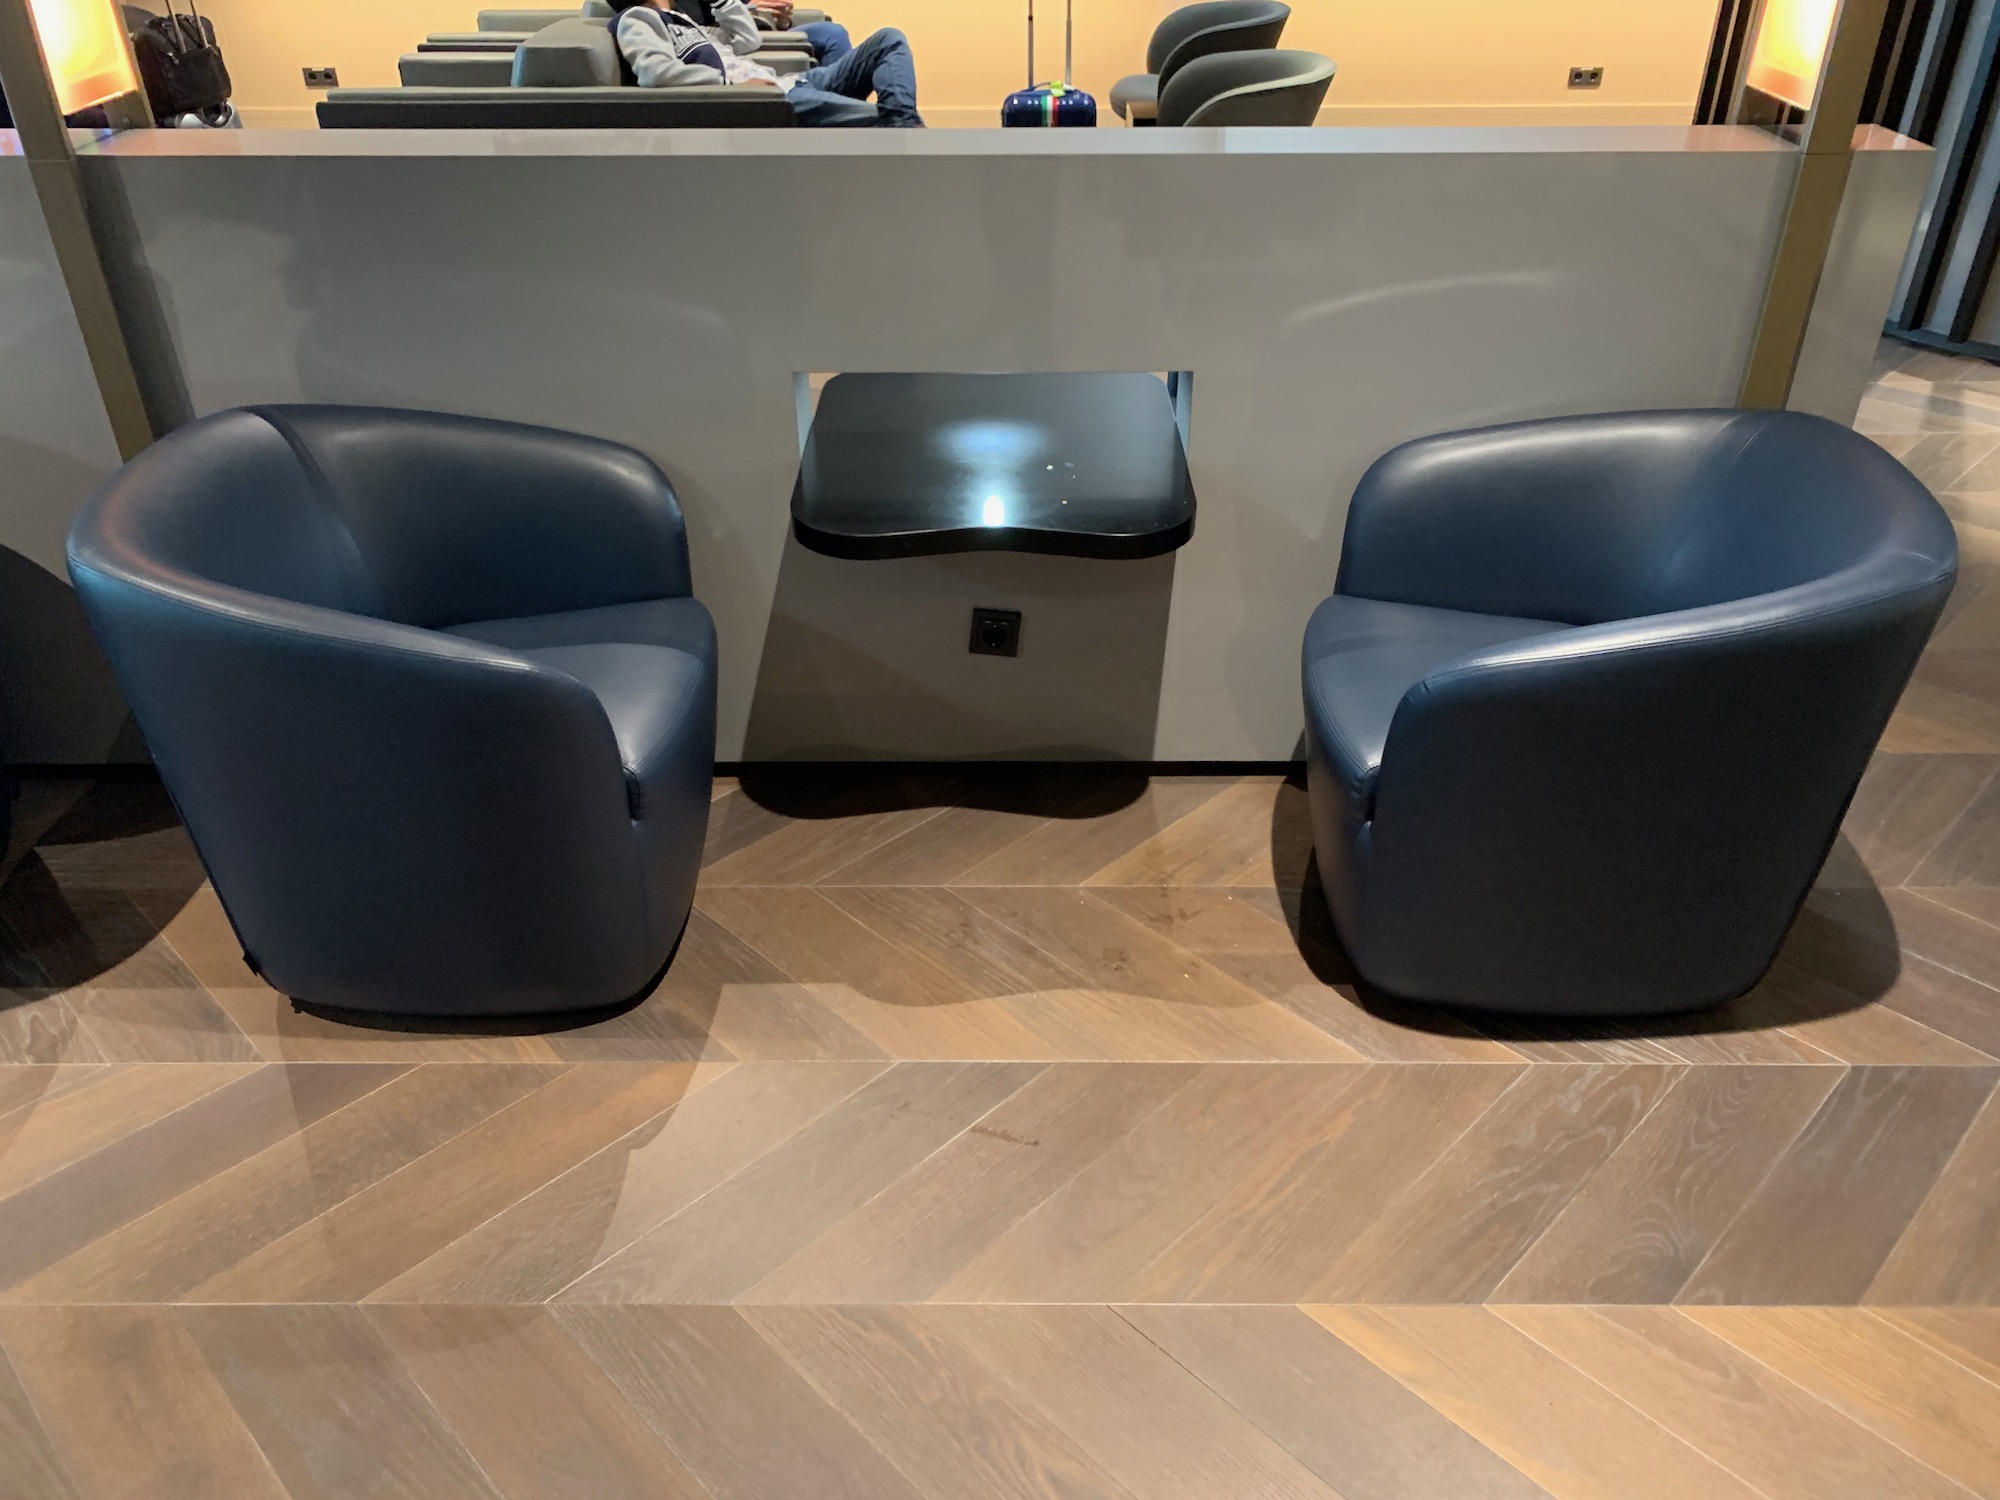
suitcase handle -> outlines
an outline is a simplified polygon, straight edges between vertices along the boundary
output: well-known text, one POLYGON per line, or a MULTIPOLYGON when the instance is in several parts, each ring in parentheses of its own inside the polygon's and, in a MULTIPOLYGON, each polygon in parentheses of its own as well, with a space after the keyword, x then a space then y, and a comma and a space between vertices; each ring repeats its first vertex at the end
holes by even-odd
MULTIPOLYGON (((177 56, 185 56, 190 49, 187 36, 179 24, 179 18, 175 9, 175 0, 165 0, 167 17, 172 23, 168 29, 173 39, 174 49, 177 56)), ((194 46, 206 46, 206 36, 202 29, 202 20, 195 0, 188 0, 193 28, 194 46)))
MULTIPOLYGON (((1065 68, 1062 85, 1066 91, 1073 87, 1074 21, 1074 0, 1066 0, 1065 37, 1065 68)), ((1028 77, 1026 86, 1032 90, 1037 84, 1034 0, 1028 0, 1027 12, 1028 77)))

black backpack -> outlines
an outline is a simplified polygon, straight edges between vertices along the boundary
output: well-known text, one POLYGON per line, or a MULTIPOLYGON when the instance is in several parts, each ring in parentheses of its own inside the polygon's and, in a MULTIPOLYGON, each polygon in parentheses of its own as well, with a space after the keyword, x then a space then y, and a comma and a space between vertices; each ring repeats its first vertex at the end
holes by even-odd
POLYGON ((191 0, 189 16, 176 15, 172 0, 167 0, 168 15, 156 15, 130 5, 124 11, 145 93, 155 118, 162 121, 219 108, 229 102, 233 85, 210 22, 196 12, 191 0))

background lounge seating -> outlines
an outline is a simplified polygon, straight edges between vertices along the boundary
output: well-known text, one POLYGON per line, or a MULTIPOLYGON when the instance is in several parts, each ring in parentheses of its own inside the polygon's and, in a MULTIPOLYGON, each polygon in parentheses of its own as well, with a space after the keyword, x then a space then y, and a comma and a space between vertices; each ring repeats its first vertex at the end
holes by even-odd
POLYGON ((431 33, 418 47, 419 52, 502 52, 510 54, 533 33, 529 32, 461 32, 457 33, 431 33))
POLYGON ((236 930, 262 975, 286 995, 327 1006, 422 1015, 498 1015, 596 1007, 633 997, 664 966, 689 911, 708 813, 714 742, 715 648, 711 621, 692 595, 683 521, 670 484, 643 454, 596 439, 510 423, 359 407, 273 407, 225 412, 178 430, 118 473, 80 515, 70 535, 70 570, 87 613, 236 930))
POLYGON ((1162 127, 1193 126, 1312 126, 1336 71, 1331 59, 1305 51, 1276 50, 1217 54, 1194 60, 1175 74, 1158 101, 1157 124, 1162 127))
MULTIPOLYGON (((616 43, 604 23, 572 15, 531 35, 510 57, 510 84, 468 87, 449 82, 390 89, 336 89, 316 109, 322 128, 717 128, 782 127, 796 124, 790 103, 777 90, 713 86, 644 90, 622 84, 616 43)), ((459 79, 491 69, 492 55, 476 54, 410 54, 401 70, 407 85, 417 77, 459 79)))
POLYGON ((1393 450, 1367 472, 1350 506, 1336 593, 1313 614, 1303 650, 1310 793, 1318 865, 1336 925, 1360 973, 1383 990, 1406 998, 1525 1012, 1626 1015, 1720 1004, 1764 974, 1832 844, 1840 819, 1954 582, 1957 550, 1950 520, 1920 483, 1873 442, 1831 422, 1798 414, 1686 411, 1557 419, 1424 439, 1393 450))
POLYGON ((398 63, 399 78, 405 88, 507 88, 512 85, 513 53, 451 52, 418 52, 402 56, 398 63))
POLYGON ((1110 91, 1113 112, 1136 123, 1151 123, 1161 93, 1178 70, 1195 59, 1221 52, 1276 48, 1292 11, 1278 0, 1206 0, 1174 10, 1159 22, 1148 44, 1145 73, 1121 79, 1110 91))

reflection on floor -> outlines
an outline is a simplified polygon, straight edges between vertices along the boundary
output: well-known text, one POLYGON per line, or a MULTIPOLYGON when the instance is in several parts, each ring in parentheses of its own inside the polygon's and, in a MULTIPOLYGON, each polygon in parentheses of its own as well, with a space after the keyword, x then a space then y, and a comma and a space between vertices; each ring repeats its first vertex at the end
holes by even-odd
POLYGON ((2000 1495, 2000 369, 1890 350, 1861 422, 1947 496, 1965 545, 1961 587, 1776 973, 1726 1011, 1657 1025, 1514 1025, 1404 1010, 1357 996, 1311 885, 1302 793, 1279 779, 913 773, 718 784, 708 872, 682 953, 657 995, 619 1018, 552 1035, 364 1031, 299 1014, 251 976, 155 788, 106 782, 68 808, 0 893, 0 1495, 183 1496, 1246 1497, 1852 1497, 2000 1495))

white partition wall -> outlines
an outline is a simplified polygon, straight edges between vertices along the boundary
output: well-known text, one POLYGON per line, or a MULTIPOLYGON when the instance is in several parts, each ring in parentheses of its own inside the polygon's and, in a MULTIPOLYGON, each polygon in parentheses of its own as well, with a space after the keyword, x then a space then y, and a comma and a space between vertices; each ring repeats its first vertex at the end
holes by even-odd
MULTIPOLYGON (((723 651, 722 756, 1124 756, 1171 759, 1288 757, 1301 733, 1296 654, 1305 617, 1334 580, 1346 497, 1368 463, 1399 440, 1427 432, 1551 413, 1733 401, 1793 166, 1788 150, 1747 130, 1618 129, 1085 132, 163 133, 122 137, 86 163, 124 188, 197 411, 269 400, 379 402, 485 414, 592 431, 648 450, 674 479, 690 517, 698 591, 717 616, 723 651), (1139 564, 1000 555, 853 563, 808 554, 789 538, 788 507, 798 456, 797 375, 857 371, 1191 370, 1195 381, 1188 451, 1200 507, 1193 541, 1173 556, 1139 564), (966 625, 975 604, 1023 610, 1022 654, 1014 660, 967 655, 966 625)), ((1864 192, 1901 183, 1888 169, 1856 174, 1864 192)))

